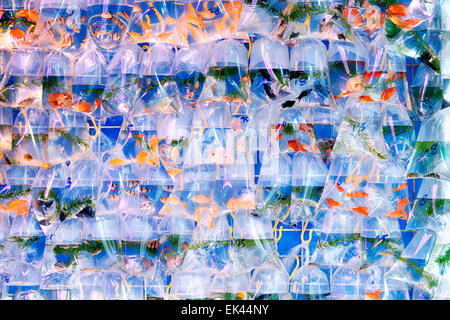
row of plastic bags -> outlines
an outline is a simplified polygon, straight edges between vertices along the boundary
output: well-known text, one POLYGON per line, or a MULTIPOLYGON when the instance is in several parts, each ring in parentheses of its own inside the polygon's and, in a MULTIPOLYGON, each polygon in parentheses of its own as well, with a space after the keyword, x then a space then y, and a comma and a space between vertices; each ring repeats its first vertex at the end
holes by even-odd
POLYGON ((319 1, 186 2, 56 1, 2 3, 0 21, 2 28, 0 112, 1 117, 0 268, 3 299, 427 299, 448 298, 446 221, 449 207, 446 185, 450 177, 448 131, 448 30, 446 2, 413 0, 406 3, 319 1), (408 83, 406 55, 420 62, 413 83, 408 83), (284 257, 278 254, 283 236, 294 232, 282 228, 298 230, 284 257), (416 198, 411 198, 407 179, 424 178, 416 198), (404 241, 403 226, 416 232, 410 242, 404 241), (416 139, 414 120, 424 119, 416 139))

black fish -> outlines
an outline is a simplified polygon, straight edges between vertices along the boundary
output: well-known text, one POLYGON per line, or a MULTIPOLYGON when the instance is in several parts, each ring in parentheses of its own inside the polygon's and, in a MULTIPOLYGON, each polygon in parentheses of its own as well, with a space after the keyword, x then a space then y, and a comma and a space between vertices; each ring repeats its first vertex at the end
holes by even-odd
POLYGON ((93 218, 95 217, 95 213, 94 209, 90 206, 87 206, 79 212, 76 216, 79 217, 84 217, 93 218))

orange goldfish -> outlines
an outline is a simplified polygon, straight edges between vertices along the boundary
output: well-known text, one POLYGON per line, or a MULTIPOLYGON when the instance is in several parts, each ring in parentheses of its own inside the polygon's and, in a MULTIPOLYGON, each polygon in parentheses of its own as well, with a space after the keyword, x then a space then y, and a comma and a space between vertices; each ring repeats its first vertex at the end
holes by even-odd
POLYGON ((357 213, 361 214, 365 216, 368 216, 368 207, 366 206, 362 206, 358 207, 352 208, 352 212, 353 211, 357 213))
POLYGON ((336 189, 337 188, 339 192, 343 192, 344 190, 344 188, 342 186, 338 185, 336 185, 336 189))
POLYGON ((71 106, 76 110, 74 111, 81 112, 90 112, 92 108, 92 107, 91 103, 84 101, 80 101, 82 102, 76 102, 71 106))
POLYGON ((305 149, 306 144, 301 144, 299 140, 300 139, 295 139, 297 140, 289 140, 288 143, 289 147, 291 147, 294 151, 298 151, 307 152, 307 149, 305 149))
POLYGON ((58 108, 69 109, 71 105, 72 101, 72 95, 65 92, 59 92, 57 93, 53 93, 48 97, 48 101, 53 108, 58 108))
POLYGON ((32 22, 36 23, 38 20, 38 13, 36 9, 31 10, 25 9, 21 9, 16 13, 16 17, 19 18, 24 18, 29 21, 32 22))
POLYGON ((331 208, 332 207, 337 207, 341 206, 341 203, 331 198, 326 199, 327 202, 329 207, 331 208))
POLYGON ((363 95, 365 96, 360 96, 359 99, 361 102, 375 102, 375 100, 374 100, 369 96, 371 95, 363 95))
POLYGON ((192 200, 195 202, 199 204, 204 204, 208 203, 212 201, 212 199, 201 194, 195 196, 194 197, 193 195, 192 200))
POLYGON ((28 215, 29 211, 29 206, 28 201, 24 200, 14 200, 9 202, 7 206, 5 206, 2 202, 0 205, 0 209, 4 210, 5 211, 16 213, 16 214, 25 216, 28 215))
POLYGON ((409 198, 407 197, 404 198, 397 201, 397 206, 396 210, 393 211, 386 214, 386 216, 398 218, 407 219, 408 218, 407 214, 405 210, 405 206, 409 203, 409 198))
POLYGON ((345 196, 348 197, 357 198, 361 198, 368 197, 368 193, 364 192, 362 192, 357 190, 351 193, 345 193, 345 196))
POLYGON ((393 189, 393 192, 399 191, 403 190, 407 188, 407 183, 404 183, 402 184, 397 187, 393 189))
POLYGON ((364 21, 358 9, 354 8, 345 8, 343 11, 344 17, 347 22, 351 25, 356 27, 359 26, 364 23, 364 21))
POLYGON ((140 164, 145 164, 147 161, 148 153, 142 151, 137 155, 136 160, 136 162, 140 164))
POLYGON ((383 102, 388 100, 395 94, 397 87, 394 87, 390 88, 383 90, 380 96, 381 101, 383 101, 383 102))
POLYGON ((368 298, 370 300, 382 300, 382 298, 380 296, 381 293, 383 293, 383 291, 377 290, 373 292, 371 292, 365 293, 366 298, 368 298))
POLYGON ((11 36, 16 39, 20 39, 24 38, 26 34, 25 33, 25 32, 18 28, 14 28, 16 29, 11 29, 10 32, 11 36))

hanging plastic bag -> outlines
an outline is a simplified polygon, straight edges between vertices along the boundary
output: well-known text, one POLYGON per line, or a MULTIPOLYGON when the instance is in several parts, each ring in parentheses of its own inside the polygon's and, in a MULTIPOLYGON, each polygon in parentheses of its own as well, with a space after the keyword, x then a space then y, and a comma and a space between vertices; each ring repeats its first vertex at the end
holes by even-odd
POLYGON ((3 0, 0 2, 2 11, 0 27, 1 26, 0 41, 2 49, 10 49, 25 46, 29 46, 32 42, 32 37, 36 29, 36 24, 38 21, 39 15, 38 10, 38 1, 30 0, 3 0))
POLYGON ((143 50, 136 44, 126 43, 120 46, 109 63, 107 68, 108 78, 102 96, 102 103, 104 113, 103 117, 122 115, 126 115, 132 112, 139 95, 139 88, 140 78, 139 74, 140 66, 142 62, 143 50))
POLYGON ((233 106, 232 109, 240 109, 241 104, 249 101, 249 89, 248 60, 248 54, 247 50, 243 44, 235 40, 229 39, 216 42, 212 48, 211 57, 209 63, 209 70, 202 93, 199 99, 200 102, 205 102, 225 100, 234 102, 233 106), (234 104, 237 104, 235 108, 234 104))
POLYGON ((117 48, 126 35, 132 12, 135 0, 87 0, 87 9, 88 31, 90 36, 98 47, 105 51, 113 50, 117 48))
POLYGON ((441 76, 437 73, 425 65, 421 64, 416 72, 413 80, 411 84, 411 91, 413 102, 414 111, 418 116, 419 119, 427 118, 431 116, 442 108, 442 98, 443 100, 442 91, 443 85, 441 76))
POLYGON ((50 125, 49 131, 48 154, 50 164, 52 165, 68 161, 74 161, 80 159, 87 159, 93 157, 90 150, 90 140, 88 135, 89 133, 86 127, 87 119, 86 115, 68 110, 61 110, 60 112, 56 111, 50 112, 49 119, 50 125))
POLYGON ((250 89, 252 102, 256 103, 257 101, 263 103, 268 101, 281 99, 287 97, 289 93, 289 54, 288 47, 280 43, 263 38, 255 41, 252 45, 250 56, 250 77, 251 85, 250 89))
POLYGON ((0 112, 0 152, 7 152, 12 150, 12 142, 13 120, 13 108, 1 107, 0 112))
POLYGON ((337 105, 341 108, 343 108, 350 95, 357 95, 363 90, 363 79, 366 56, 366 49, 360 44, 336 40, 330 42, 328 57, 328 62, 329 76, 331 85, 330 88, 337 105))
POLYGON ((92 42, 88 42, 80 56, 74 67, 72 85, 73 96, 72 111, 82 112, 97 119, 100 118, 102 106, 102 95, 104 91, 107 79, 106 62, 103 56, 96 48, 92 42))
POLYGON ((56 51, 52 51, 47 55, 45 57, 43 82, 42 80, 43 92, 42 101, 44 108, 48 110, 61 109, 71 109, 72 105, 72 81, 73 63, 71 58, 65 54, 56 51))
POLYGON ((143 55, 140 72, 143 78, 143 86, 141 89, 140 98, 147 104, 145 111, 148 113, 154 112, 163 114, 182 113, 183 109, 176 81, 174 66, 174 51, 170 46, 155 44, 149 48, 148 52, 143 55))
POLYGON ((85 40, 87 35, 86 1, 62 0, 45 0, 39 2, 38 13, 38 19, 35 30, 34 41, 39 47, 57 50, 61 50, 65 52, 76 52, 85 40))
POLYGON ((187 26, 187 39, 190 44, 203 43, 215 41, 220 39, 232 37, 235 35, 239 20, 242 3, 241 1, 208 1, 188 0, 186 4, 187 26))
POLYGON ((187 21, 186 16, 187 4, 184 2, 178 2, 173 0, 152 2, 136 0, 133 9, 133 17, 132 22, 128 31, 128 40, 132 41, 144 47, 153 43, 166 43, 182 47, 188 47, 187 26, 187 21))
POLYGON ((288 291, 289 275, 280 260, 275 258, 254 269, 250 282, 251 284, 249 295, 251 299, 258 300, 289 300, 289 295, 288 291))
POLYGON ((276 246, 270 221, 261 217, 256 216, 246 212, 238 212, 234 214, 232 232, 232 237, 233 241, 232 258, 245 269, 249 268, 249 269, 258 267, 262 265, 267 261, 271 259, 276 252, 276 246))
POLYGON ((11 56, 5 68, 5 73, 0 85, 0 97, 3 104, 7 104, 12 107, 17 108, 23 108, 28 107, 33 108, 42 109, 42 91, 43 59, 42 51, 37 48, 29 48, 15 51, 11 56))
POLYGON ((49 132, 48 113, 31 108, 29 109, 25 109, 16 116, 13 129, 12 150, 5 154, 6 163, 16 165, 24 165, 39 166, 48 168, 49 166, 48 152, 49 132))
POLYGON ((200 44, 198 45, 191 45, 189 49, 181 49, 176 52, 175 59, 175 64, 176 80, 181 96, 183 102, 193 105, 196 103, 202 91, 206 79, 207 67, 210 56, 210 44, 200 44))
POLYGON ((446 108, 436 113, 429 119, 422 122, 412 156, 408 164, 407 170, 407 178, 413 178, 428 177, 440 179, 448 179, 450 176, 449 165, 450 157, 448 156, 449 144, 448 140, 449 140, 447 127, 449 119, 450 109, 446 108))

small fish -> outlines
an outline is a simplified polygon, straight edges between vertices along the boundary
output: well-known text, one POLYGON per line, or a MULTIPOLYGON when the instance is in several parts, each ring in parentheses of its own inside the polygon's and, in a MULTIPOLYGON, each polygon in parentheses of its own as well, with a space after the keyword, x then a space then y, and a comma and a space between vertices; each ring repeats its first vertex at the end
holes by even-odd
POLYGON ((403 190, 407 188, 407 183, 404 183, 402 184, 397 187, 393 189, 393 192, 399 191, 403 190))
POLYGON ((307 145, 300 143, 299 139, 295 139, 297 140, 289 140, 287 145, 295 151, 300 151, 305 152, 309 151, 304 147, 307 145))
POLYGON ((397 87, 394 87, 390 88, 383 90, 380 96, 380 100, 383 101, 383 102, 388 100, 395 94, 397 87))
POLYGON ((131 190, 127 190, 125 191, 127 195, 128 193, 128 195, 133 197, 137 196, 137 193, 135 191, 131 190))
POLYGON ((368 197, 368 193, 359 191, 357 190, 354 191, 350 193, 345 193, 345 196, 348 197, 356 198, 356 199, 368 197))
POLYGON ((338 185, 336 185, 336 189, 337 188, 339 192, 344 192, 344 188, 342 186, 338 185))
POLYGON ((368 298, 370 300, 382 300, 382 298, 380 296, 381 293, 383 293, 383 291, 375 290, 377 291, 365 293, 366 298, 368 298))
POLYGON ((32 161, 33 159, 33 157, 28 153, 27 152, 24 156, 24 159, 28 161, 32 161))
POLYGON ((409 198, 407 197, 404 198, 397 201, 397 206, 396 210, 393 211, 386 214, 386 216, 404 219, 407 219, 408 217, 405 207, 409 202, 409 198))
POLYGON ((21 39, 25 38, 26 35, 25 32, 18 28, 14 28, 16 29, 11 29, 10 32, 11 36, 16 39, 21 39))
POLYGON ((212 199, 201 194, 199 195, 197 195, 191 198, 194 202, 201 204, 205 204, 211 202, 212 200, 212 199))
POLYGON ((398 15, 403 17, 407 17, 408 13, 407 15, 406 5, 404 4, 392 4, 387 7, 387 14, 392 15, 398 15))
POLYGON ((110 164, 114 166, 117 165, 121 165, 126 164, 126 161, 116 158, 115 158, 111 160, 110 159, 110 164))
POLYGON ((341 203, 331 198, 326 199, 327 202, 329 207, 331 208, 333 207, 337 207, 341 206, 341 203))
POLYGON ((80 101, 82 102, 77 102, 72 105, 72 109, 73 108, 78 112, 90 112, 92 108, 92 107, 91 103, 84 101, 80 101))
POLYGON ((359 99, 359 101, 364 102, 375 102, 375 100, 374 100, 369 96, 371 95, 363 95, 365 96, 360 96, 359 99))
POLYGON ((365 216, 366 216, 370 215, 368 213, 368 207, 366 206, 362 206, 358 207, 352 208, 352 212, 353 211, 357 213, 361 214, 365 216))

